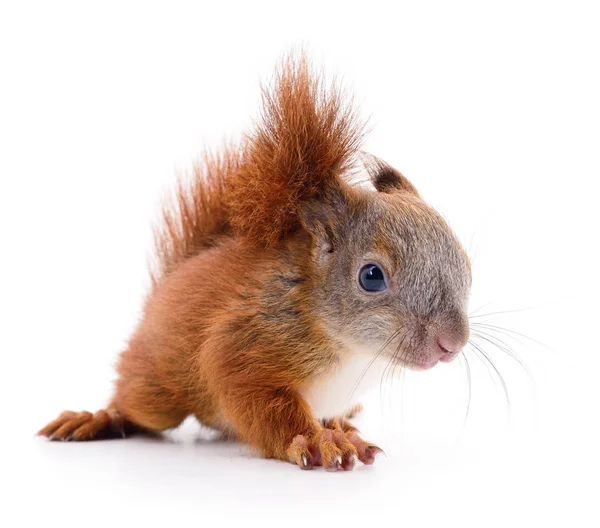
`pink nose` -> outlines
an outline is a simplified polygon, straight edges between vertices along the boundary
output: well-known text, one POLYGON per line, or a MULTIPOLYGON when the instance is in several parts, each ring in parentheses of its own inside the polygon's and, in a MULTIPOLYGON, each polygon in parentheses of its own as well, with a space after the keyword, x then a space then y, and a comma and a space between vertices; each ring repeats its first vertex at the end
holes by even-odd
POLYGON ((456 358, 466 343, 466 339, 460 337, 447 334, 439 334, 437 338, 438 360, 446 363, 451 361, 456 358))
POLYGON ((453 317, 447 317, 434 326, 430 327, 423 348, 416 353, 415 363, 417 368, 426 369, 431 368, 441 361, 447 363, 452 361, 458 357, 463 348, 468 342, 470 334, 468 320, 465 314, 461 312, 457 312, 453 317))
POLYGON ((464 340, 459 337, 454 336, 446 334, 440 334, 437 339, 437 344, 442 352, 449 354, 455 354, 461 351, 465 344, 466 344, 464 340))

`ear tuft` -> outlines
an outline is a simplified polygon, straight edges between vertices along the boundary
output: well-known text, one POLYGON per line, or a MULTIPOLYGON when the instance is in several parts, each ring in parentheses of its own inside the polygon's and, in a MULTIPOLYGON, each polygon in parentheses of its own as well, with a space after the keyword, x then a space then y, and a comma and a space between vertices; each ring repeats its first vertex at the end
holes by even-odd
POLYGON ((240 167, 228 180, 224 197, 228 207, 231 225, 237 235, 242 236, 259 245, 273 246, 300 223, 299 213, 302 205, 321 193, 325 186, 339 179, 341 174, 352 165, 363 136, 363 127, 347 96, 334 84, 328 88, 324 87, 322 77, 314 74, 306 57, 302 54, 297 58, 291 56, 284 60, 276 74, 273 87, 263 89, 261 118, 248 138, 240 167))
POLYGON ((361 152, 361 158, 366 169, 376 190, 383 193, 408 192, 419 195, 412 183, 397 170, 379 158, 371 154, 365 152, 361 152))

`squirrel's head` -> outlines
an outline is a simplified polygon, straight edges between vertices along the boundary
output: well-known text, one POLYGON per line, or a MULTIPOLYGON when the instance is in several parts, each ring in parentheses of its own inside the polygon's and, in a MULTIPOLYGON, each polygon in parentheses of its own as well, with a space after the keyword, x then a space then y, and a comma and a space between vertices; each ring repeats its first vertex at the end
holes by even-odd
POLYGON ((469 260, 457 238, 443 218, 420 197, 411 183, 395 169, 377 160, 367 167, 376 191, 351 186, 341 181, 328 186, 323 193, 304 206, 301 216, 304 229, 310 233, 312 241, 312 256, 310 264, 310 282, 316 310, 328 332, 354 347, 363 347, 385 355, 395 355, 403 365, 414 368, 430 368, 440 361, 449 361, 457 356, 467 342, 469 335, 467 303, 471 280, 469 260))
POLYGON ((312 256, 307 266, 309 294, 323 325, 333 338, 344 341, 350 346, 361 346, 395 355, 408 366, 424 368, 455 357, 469 338, 466 308, 471 279, 468 259, 458 240, 441 216, 422 200, 410 182, 394 169, 373 157, 365 164, 375 190, 371 191, 349 185, 343 178, 355 164, 364 134, 364 128, 349 99, 336 85, 326 88, 320 75, 314 74, 305 56, 284 60, 271 86, 264 89, 262 114, 242 148, 239 165, 224 182, 224 200, 229 224, 235 234, 258 246, 275 247, 300 228, 311 234, 312 256))

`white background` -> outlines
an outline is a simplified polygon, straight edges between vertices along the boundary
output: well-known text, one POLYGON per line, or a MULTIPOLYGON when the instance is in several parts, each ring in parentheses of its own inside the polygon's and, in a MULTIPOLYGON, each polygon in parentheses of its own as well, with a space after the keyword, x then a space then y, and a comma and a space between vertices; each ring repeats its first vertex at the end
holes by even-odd
POLYGON ((3 2, 0 6, 0 336, 1 467, 0 524, 10 526, 178 525, 238 521, 262 525, 375 523, 387 526, 598 526, 599 430, 598 194, 600 130, 599 17, 593 2, 246 2, 144 3, 114 2, 3 2), (475 260, 471 310, 490 302, 475 315, 517 309, 481 319, 537 339, 503 337, 530 366, 531 377, 491 344, 483 344, 507 382, 510 409, 498 382, 470 352, 473 395, 466 423, 467 387, 463 360, 423 373, 410 373, 372 394, 359 421, 365 436, 387 450, 373 467, 358 467, 351 473, 303 472, 288 464, 257 459, 242 445, 210 441, 210 433, 189 422, 163 440, 140 439, 82 444, 49 443, 33 434, 63 409, 96 410, 109 399, 115 358, 135 324, 148 283, 146 265, 151 243, 150 228, 162 195, 203 149, 246 131, 258 107, 259 81, 268 79, 280 55, 301 43, 328 72, 341 75, 373 127, 365 147, 395 165, 452 224, 475 260))

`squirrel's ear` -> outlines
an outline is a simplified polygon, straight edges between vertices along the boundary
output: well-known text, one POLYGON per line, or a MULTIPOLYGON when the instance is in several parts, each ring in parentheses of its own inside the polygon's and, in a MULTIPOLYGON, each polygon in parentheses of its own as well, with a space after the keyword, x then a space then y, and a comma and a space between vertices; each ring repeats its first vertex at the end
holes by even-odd
POLYGON ((361 158, 366 170, 369 175, 371 180, 377 191, 385 193, 408 192, 418 195, 417 191, 410 181, 397 170, 379 158, 369 153, 361 152, 361 158))
POLYGON ((317 259, 323 259, 329 254, 334 252, 338 236, 339 227, 349 217, 352 205, 351 193, 341 181, 338 185, 330 185, 315 198, 302 205, 300 212, 300 219, 302 227, 311 235, 315 243, 315 251, 317 259))

